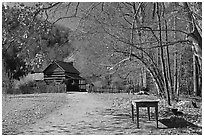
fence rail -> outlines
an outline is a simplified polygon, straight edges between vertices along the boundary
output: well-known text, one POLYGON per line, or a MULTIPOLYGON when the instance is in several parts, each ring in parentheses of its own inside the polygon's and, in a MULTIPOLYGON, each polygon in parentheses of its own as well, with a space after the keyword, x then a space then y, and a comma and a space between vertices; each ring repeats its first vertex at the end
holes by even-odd
POLYGON ((125 89, 121 90, 114 88, 92 88, 94 89, 89 90, 91 89, 86 90, 90 93, 92 92, 95 93, 128 93, 128 91, 124 90, 125 89))

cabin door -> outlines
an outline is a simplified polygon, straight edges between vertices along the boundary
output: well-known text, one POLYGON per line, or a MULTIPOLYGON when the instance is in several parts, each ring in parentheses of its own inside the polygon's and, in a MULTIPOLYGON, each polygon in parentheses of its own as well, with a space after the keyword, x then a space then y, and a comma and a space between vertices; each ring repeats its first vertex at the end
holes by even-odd
POLYGON ((72 80, 68 80, 66 84, 66 90, 69 91, 79 91, 79 81, 77 80, 70 79, 72 80))

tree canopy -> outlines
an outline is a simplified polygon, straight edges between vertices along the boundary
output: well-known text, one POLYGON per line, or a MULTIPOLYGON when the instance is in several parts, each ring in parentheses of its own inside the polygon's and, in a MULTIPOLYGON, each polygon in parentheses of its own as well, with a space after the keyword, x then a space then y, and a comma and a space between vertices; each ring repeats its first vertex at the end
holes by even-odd
POLYGON ((56 59, 60 60, 64 57, 68 55, 74 48, 71 48, 70 39, 71 29, 57 25, 54 25, 43 17, 43 15, 40 16, 40 12, 38 16, 34 13, 38 12, 40 6, 36 4, 36 7, 32 7, 22 4, 18 4, 12 7, 2 5, 2 11, 3 9, 2 16, 2 46, 3 58, 5 66, 10 78, 18 79, 29 72, 34 71, 42 71, 49 62, 56 59), (44 65, 42 64, 48 62, 44 65))

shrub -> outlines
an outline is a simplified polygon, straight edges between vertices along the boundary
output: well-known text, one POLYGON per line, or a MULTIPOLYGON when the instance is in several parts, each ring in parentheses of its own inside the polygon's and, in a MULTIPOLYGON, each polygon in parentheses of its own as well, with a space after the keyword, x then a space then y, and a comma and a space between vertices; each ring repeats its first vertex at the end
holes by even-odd
POLYGON ((51 84, 50 82, 48 86, 47 84, 47 93, 62 93, 66 92, 65 84, 60 84, 53 82, 51 82, 51 84))
POLYGON ((22 94, 33 94, 35 91, 35 87, 34 89, 35 85, 35 82, 29 81, 30 82, 19 85, 19 89, 22 94))
POLYGON ((148 87, 143 87, 142 86, 141 91, 145 91, 148 92, 149 91, 148 87))
POLYGON ((7 80, 6 86, 4 85, 2 86, 2 90, 3 94, 16 94, 18 92, 14 87, 14 81, 13 80, 9 80, 8 82, 7 80))
POLYGON ((47 86, 45 82, 46 81, 36 81, 35 84, 35 93, 47 93, 47 86))
POLYGON ((45 82, 43 81, 29 81, 29 82, 21 84, 18 86, 19 88, 15 90, 16 95, 17 93, 26 94, 41 93, 46 93, 47 91, 47 86, 45 82))
POLYGON ((14 94, 15 93, 15 89, 11 87, 9 87, 5 89, 2 91, 6 94, 14 94))
POLYGON ((41 93, 61 93, 65 92, 65 85, 63 84, 58 84, 54 82, 47 84, 43 81, 28 81, 30 82, 19 85, 19 89, 18 89, 20 93, 25 94, 41 93))

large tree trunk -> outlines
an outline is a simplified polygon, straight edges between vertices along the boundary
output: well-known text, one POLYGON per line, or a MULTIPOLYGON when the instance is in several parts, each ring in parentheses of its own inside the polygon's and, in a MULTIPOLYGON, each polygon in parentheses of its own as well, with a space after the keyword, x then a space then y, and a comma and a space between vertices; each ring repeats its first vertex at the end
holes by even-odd
POLYGON ((197 56, 193 55, 193 77, 194 91, 194 95, 197 96, 199 91, 198 88, 198 71, 196 57, 197 56))
POLYGON ((199 61, 202 57, 202 38, 199 32, 198 31, 197 27, 195 23, 195 19, 193 18, 192 13, 189 7, 187 2, 184 2, 183 5, 184 5, 184 9, 188 12, 187 15, 188 19, 194 23, 194 25, 191 23, 189 23, 189 31, 191 32, 188 36, 192 38, 191 40, 193 45, 193 49, 192 47, 194 53, 193 58, 193 75, 194 91, 194 95, 197 95, 199 92, 199 88, 198 84, 199 78, 199 70, 198 72, 199 68, 198 67, 199 65, 201 70, 201 61, 199 63, 199 61), (197 59, 198 61, 196 61, 197 59))

